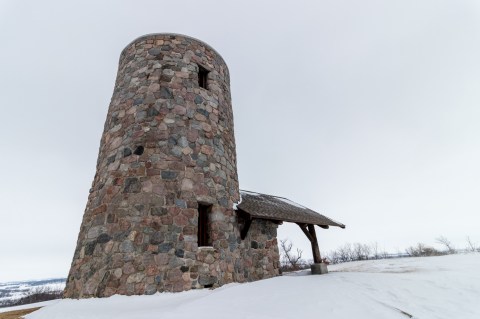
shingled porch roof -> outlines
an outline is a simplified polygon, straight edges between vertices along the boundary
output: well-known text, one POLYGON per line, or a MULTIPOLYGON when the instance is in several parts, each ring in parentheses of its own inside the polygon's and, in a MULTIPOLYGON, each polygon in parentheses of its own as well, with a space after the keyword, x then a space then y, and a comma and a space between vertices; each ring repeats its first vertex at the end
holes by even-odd
POLYGON ((240 190, 241 198, 241 202, 236 205, 236 209, 247 213, 253 218, 282 221, 303 224, 308 224, 317 225, 323 228, 329 228, 329 226, 335 226, 345 228, 345 225, 337 222, 329 218, 310 209, 285 198, 276 196, 263 194, 244 190, 240 190))

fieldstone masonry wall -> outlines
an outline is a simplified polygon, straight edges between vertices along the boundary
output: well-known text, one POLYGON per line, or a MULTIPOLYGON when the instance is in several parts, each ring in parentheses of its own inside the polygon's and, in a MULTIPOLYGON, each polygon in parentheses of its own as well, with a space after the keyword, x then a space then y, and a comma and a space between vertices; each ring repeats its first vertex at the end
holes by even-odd
MULTIPOLYGON (((277 239, 277 229, 278 225, 270 221, 256 219, 254 220, 244 241, 242 241, 243 246, 240 247, 241 255, 241 262, 243 263, 243 278, 242 274, 238 274, 239 277, 247 281, 251 281, 263 279, 279 275, 279 270, 280 266, 279 259, 279 253, 277 239)), ((239 271, 242 267, 239 267, 239 271)))
POLYGON ((82 223, 64 295, 69 298, 102 297, 117 294, 152 294, 158 291, 178 291, 260 279, 278 275, 278 250, 276 240, 276 223, 255 220, 246 239, 241 241, 239 218, 231 206, 239 200, 235 145, 228 69, 222 58, 211 48, 202 42, 185 36, 169 34, 156 34, 142 37, 129 44, 121 54, 117 78, 101 141, 96 171, 82 223), (208 219, 212 247, 198 247, 197 240, 199 203, 213 205, 208 219), (206 88, 200 87, 198 76, 200 66, 209 71, 206 88))

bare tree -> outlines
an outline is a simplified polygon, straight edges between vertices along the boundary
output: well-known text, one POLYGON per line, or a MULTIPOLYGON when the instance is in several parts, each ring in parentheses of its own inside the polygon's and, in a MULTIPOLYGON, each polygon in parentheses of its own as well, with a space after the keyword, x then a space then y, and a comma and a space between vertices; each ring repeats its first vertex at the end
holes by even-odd
POLYGON ((438 256, 444 254, 432 247, 427 246, 423 243, 419 243, 415 246, 411 246, 405 250, 407 254, 411 257, 430 256, 438 256))
POLYGON ((330 251, 327 255, 327 258, 331 264, 336 264, 340 262, 341 261, 340 256, 337 250, 332 250, 334 251, 330 251))
POLYGON ((376 240, 375 242, 373 242, 370 246, 374 259, 378 259, 380 258, 380 254, 379 250, 378 243, 376 240))
POLYGON ((381 253, 381 258, 386 259, 389 257, 389 253, 384 249, 381 253))
POLYGON ((289 271, 287 270, 293 271, 301 269, 304 263, 302 259, 301 259, 303 251, 297 247, 296 252, 292 251, 293 247, 292 243, 286 239, 282 239, 284 240, 280 240, 280 247, 282 258, 282 265, 285 271, 289 271))
POLYGON ((452 254, 456 253, 456 250, 452 243, 444 236, 439 236, 441 237, 436 238, 436 242, 444 246, 445 247, 448 254, 452 254))
POLYGON ((467 238, 467 251, 474 252, 478 250, 479 249, 477 244, 473 242, 472 241, 468 235, 467 238))
POLYGON ((363 244, 362 247, 362 254, 364 259, 367 260, 369 259, 371 252, 371 247, 369 245, 365 244, 363 244))
POLYGON ((411 246, 409 247, 405 250, 408 255, 412 257, 414 257, 425 256, 426 252, 426 245, 422 243, 418 243, 417 246, 411 246))
POLYGON ((413 257, 417 257, 420 255, 417 252, 417 251, 416 247, 412 246, 411 246, 407 248, 406 247, 405 252, 406 252, 408 256, 413 257))
POLYGON ((341 262, 345 262, 353 260, 353 255, 352 248, 350 243, 346 243, 346 244, 338 249, 338 252, 339 258, 341 262))
POLYGON ((359 243, 354 243, 353 246, 354 260, 362 260, 364 255, 363 254, 363 245, 359 243))

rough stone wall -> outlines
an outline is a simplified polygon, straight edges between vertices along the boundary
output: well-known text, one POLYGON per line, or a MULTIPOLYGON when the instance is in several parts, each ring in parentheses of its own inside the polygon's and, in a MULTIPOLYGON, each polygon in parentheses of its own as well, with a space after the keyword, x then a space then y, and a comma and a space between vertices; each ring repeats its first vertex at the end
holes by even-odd
POLYGON ((279 261, 279 253, 277 239, 277 229, 278 225, 271 221, 255 219, 252 223, 241 248, 241 257, 244 269, 243 274, 243 278, 247 281, 252 281, 274 277, 279 275, 280 262, 279 261))
MULTIPOLYGON (((182 35, 156 34, 142 37, 129 44, 122 52, 114 91, 101 140, 96 172, 84 215, 64 295, 71 298, 77 298, 118 294, 150 294, 160 291, 180 291, 238 281, 248 281, 267 276, 265 259, 258 254, 268 248, 253 248, 251 253, 246 253, 245 241, 241 240, 237 217, 232 207, 239 197, 228 68, 223 60, 216 52, 203 42, 182 35), (212 205, 209 224, 212 247, 197 248, 198 202, 212 205), (209 71, 207 90, 199 86, 198 75, 199 65, 209 71), (245 263, 255 268, 255 271, 246 270, 245 263)), ((266 237, 271 242, 269 226, 264 230, 252 231, 251 238, 260 243, 266 237)), ((278 274, 278 270, 267 270, 271 276, 278 274)), ((275 253, 266 253, 268 259, 274 259, 275 253)))

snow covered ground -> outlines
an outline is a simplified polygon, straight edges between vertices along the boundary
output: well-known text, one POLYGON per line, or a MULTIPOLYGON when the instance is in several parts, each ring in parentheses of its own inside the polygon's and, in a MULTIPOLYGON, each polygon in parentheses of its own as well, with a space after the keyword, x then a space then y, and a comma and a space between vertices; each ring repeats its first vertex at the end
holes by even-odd
POLYGON ((342 318, 379 318, 383 319, 396 318, 441 318, 480 319, 480 254, 467 254, 420 258, 408 258, 355 262, 332 266, 328 275, 316 276, 308 275, 304 272, 246 284, 230 284, 214 290, 199 290, 173 294, 166 293, 149 296, 115 296, 103 299, 65 300, 49 305, 27 316, 26 319, 51 319, 88 318, 92 319, 161 318, 266 318, 300 318, 304 317, 333 319, 342 318))

